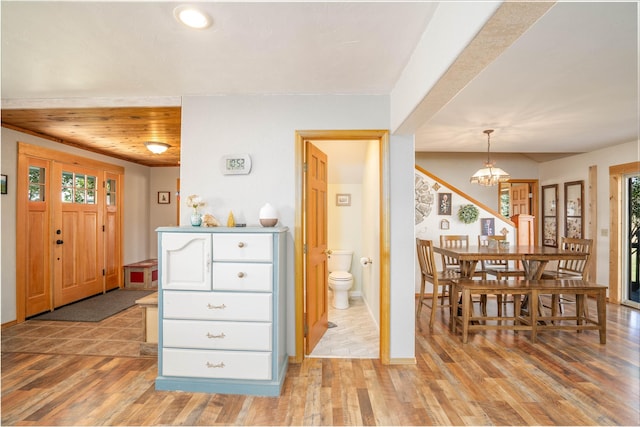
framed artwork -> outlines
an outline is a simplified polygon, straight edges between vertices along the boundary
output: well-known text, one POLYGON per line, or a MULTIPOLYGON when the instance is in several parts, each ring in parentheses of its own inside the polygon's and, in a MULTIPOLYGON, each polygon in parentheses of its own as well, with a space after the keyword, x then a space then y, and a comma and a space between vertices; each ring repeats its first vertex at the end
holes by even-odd
POLYGON ((481 235, 484 236, 493 236, 495 233, 495 222, 494 218, 482 218, 480 219, 481 229, 481 235))
POLYGON ((542 218, 543 240, 543 246, 557 247, 558 243, 558 213, 557 209, 558 195, 558 185, 556 184, 542 186, 542 218))
POLYGON ((350 206, 351 204, 351 194, 336 194, 336 206, 350 206))
POLYGON ((7 175, 2 174, 1 176, 0 174, 0 194, 7 194, 7 175))
POLYGON ((583 220, 584 198, 583 181, 576 181, 572 182, 568 182, 564 184, 564 196, 565 218, 565 236, 569 238, 583 238, 584 233, 583 220))
POLYGON ((451 215, 451 193, 438 193, 438 215, 451 215))
POLYGON ((158 194, 158 204, 170 204, 170 192, 168 191, 159 191, 158 194))
POLYGON ((450 225, 448 220, 444 219, 443 218, 440 222, 440 229, 444 230, 448 230, 450 225))

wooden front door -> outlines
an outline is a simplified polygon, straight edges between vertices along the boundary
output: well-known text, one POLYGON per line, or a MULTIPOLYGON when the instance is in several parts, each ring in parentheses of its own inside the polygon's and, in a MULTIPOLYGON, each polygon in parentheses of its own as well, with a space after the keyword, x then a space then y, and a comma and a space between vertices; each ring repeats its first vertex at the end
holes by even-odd
POLYGON ((306 163, 307 167, 305 188, 306 194, 306 269, 305 320, 306 337, 305 354, 310 354, 328 328, 328 280, 327 257, 327 190, 328 168, 326 154, 309 142, 306 142, 306 163))
POLYGON ((523 214, 531 214, 529 207, 530 206, 529 191, 529 184, 525 183, 520 184, 512 184, 510 191, 511 209, 510 216, 518 215, 523 214))
POLYGON ((58 307, 98 293, 103 291, 104 242, 102 229, 104 200, 102 195, 100 171, 74 165, 55 163, 53 170, 53 193, 60 193, 54 200, 53 222, 54 228, 54 244, 53 283, 54 307, 58 307))
POLYGON ((21 322, 27 318, 63 305, 122 285, 122 212, 124 168, 95 160, 20 142, 18 146, 16 240, 16 321, 21 322))

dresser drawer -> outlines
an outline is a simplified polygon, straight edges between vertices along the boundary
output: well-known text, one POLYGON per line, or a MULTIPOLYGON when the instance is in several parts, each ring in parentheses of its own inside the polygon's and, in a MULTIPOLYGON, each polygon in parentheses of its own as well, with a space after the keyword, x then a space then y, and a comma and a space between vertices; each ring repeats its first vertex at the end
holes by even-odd
POLYGON ((272 279, 273 269, 272 264, 229 263, 222 263, 218 262, 213 264, 213 290, 220 290, 253 291, 264 291, 268 292, 272 291, 272 279))
POLYGON ((162 375, 169 376, 194 377, 199 378, 223 378, 247 380, 270 380, 272 376, 271 362, 272 358, 270 352, 246 352, 176 349, 166 349, 162 350, 162 375))
POLYGON ((164 291, 163 296, 163 318, 184 319, 259 321, 272 322, 272 293, 240 293, 220 292, 164 291))
POLYGON ((271 234, 252 234, 231 233, 227 234, 213 234, 213 261, 252 261, 269 262, 273 260, 273 242, 271 234))
POLYGON ((242 322, 200 321, 182 320, 163 320, 163 347, 178 347, 200 349, 241 350, 262 351, 270 351, 272 346, 272 323, 242 322))

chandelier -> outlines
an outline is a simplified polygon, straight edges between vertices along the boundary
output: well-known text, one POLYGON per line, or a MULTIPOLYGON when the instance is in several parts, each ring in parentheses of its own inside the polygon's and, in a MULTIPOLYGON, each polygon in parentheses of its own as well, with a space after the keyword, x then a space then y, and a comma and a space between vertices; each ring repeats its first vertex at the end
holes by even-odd
POLYGON ((490 159, 490 134, 494 131, 490 129, 482 131, 487 134, 488 142, 487 157, 487 161, 484 166, 484 168, 479 169, 470 179, 470 183, 476 183, 485 186, 492 186, 502 182, 508 181, 510 178, 509 174, 500 168, 494 166, 490 159))

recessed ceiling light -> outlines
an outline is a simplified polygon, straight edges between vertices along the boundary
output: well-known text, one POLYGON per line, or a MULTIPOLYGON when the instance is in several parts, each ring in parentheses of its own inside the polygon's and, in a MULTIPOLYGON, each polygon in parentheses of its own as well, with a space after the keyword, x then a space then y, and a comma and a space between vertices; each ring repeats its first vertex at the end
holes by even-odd
POLYGON ((205 13, 192 6, 182 5, 184 6, 179 6, 174 9, 174 15, 177 20, 181 23, 191 28, 198 29, 204 29, 209 27, 212 23, 212 19, 205 13))

